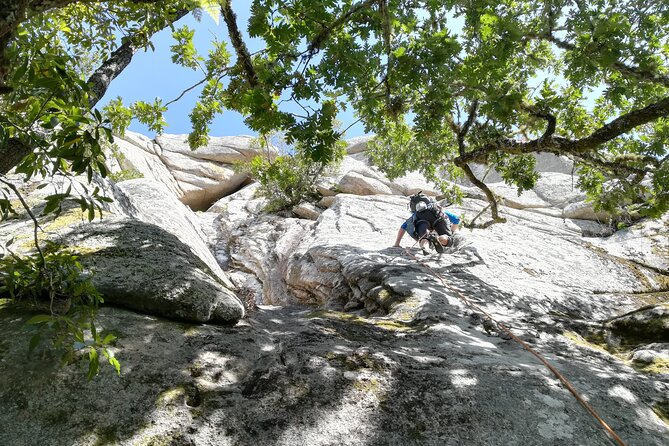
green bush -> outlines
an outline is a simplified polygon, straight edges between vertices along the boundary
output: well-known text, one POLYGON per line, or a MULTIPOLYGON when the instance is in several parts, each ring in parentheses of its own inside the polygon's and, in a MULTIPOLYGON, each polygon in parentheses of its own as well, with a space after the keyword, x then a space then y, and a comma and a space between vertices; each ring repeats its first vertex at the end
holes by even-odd
MULTIPOLYGON (((240 169, 245 171, 260 184, 259 193, 270 200, 265 210, 272 212, 289 209, 303 201, 314 201, 321 198, 315 187, 316 182, 338 164, 343 157, 343 148, 340 144, 336 157, 331 162, 314 161, 305 150, 299 147, 293 148, 283 148, 283 154, 274 157, 269 153, 256 156, 249 162, 242 165, 240 169)), ((260 143, 261 147, 265 148, 269 146, 268 138, 261 138, 260 143)))
POLYGON ((33 333, 28 350, 32 351, 43 339, 50 339, 53 345, 61 355, 62 363, 69 363, 85 356, 89 363, 88 374, 89 380, 99 373, 99 356, 103 355, 119 374, 120 364, 108 347, 116 338, 112 335, 103 336, 97 331, 94 321, 97 308, 104 301, 84 272, 76 254, 66 247, 52 242, 47 242, 40 252, 29 256, 20 256, 10 252, 0 259, 0 295, 15 302, 26 302, 32 306, 37 307, 48 305, 48 314, 38 314, 25 323, 33 333))

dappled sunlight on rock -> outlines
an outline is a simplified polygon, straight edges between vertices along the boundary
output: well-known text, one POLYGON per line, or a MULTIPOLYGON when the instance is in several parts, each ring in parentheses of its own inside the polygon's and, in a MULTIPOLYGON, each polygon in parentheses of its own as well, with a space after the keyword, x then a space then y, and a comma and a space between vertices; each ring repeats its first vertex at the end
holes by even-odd
MULTIPOLYGON (((106 307, 100 311, 100 328, 118 336, 112 348, 123 365, 120 377, 106 367, 94 382, 84 381, 81 362, 57 369, 39 357, 26 358, 25 349, 31 335, 19 328, 29 315, 0 312, 7 336, 0 339, 0 404, 0 444, 29 444, 36 431, 57 445, 128 444, 314 446, 351 445, 609 445, 611 441, 555 375, 503 330, 500 323, 562 373, 589 404, 631 444, 662 446, 669 429, 655 410, 669 392, 667 375, 643 371, 639 365, 662 359, 667 346, 659 341, 630 346, 624 328, 644 322, 653 334, 664 332, 666 272, 660 254, 665 247, 666 224, 646 224, 598 241, 589 237, 612 229, 594 220, 580 192, 563 183, 569 172, 551 172, 533 190, 515 198, 501 182, 493 188, 505 197, 500 212, 509 222, 483 231, 460 230, 466 244, 423 255, 408 235, 394 248, 400 224, 408 217, 406 193, 417 185, 391 181, 366 162, 364 154, 344 161, 341 170, 318 187, 330 194, 326 208, 298 215, 263 213, 266 200, 256 196, 257 185, 247 186, 213 204, 209 211, 195 215, 168 193, 178 193, 181 200, 202 200, 213 176, 229 177, 233 173, 216 171, 217 163, 249 153, 223 150, 220 160, 208 149, 190 156, 180 140, 165 136, 163 142, 174 146, 164 158, 172 164, 187 163, 187 172, 159 187, 143 178, 122 182, 117 191, 126 193, 125 211, 89 226, 60 225, 57 232, 82 247, 82 259, 101 270, 98 282, 111 301, 178 321, 106 307), (582 219, 566 218, 563 211, 568 208, 582 219), (75 415, 85 408, 85 419, 75 415)), ((487 205, 469 190, 463 204, 448 209, 470 221, 487 205)), ((7 232, 19 230, 10 221, 7 232)), ((127 144, 148 144, 142 139, 127 144)))
POLYGON ((455 388, 460 388, 477 385, 478 381, 475 377, 470 375, 468 371, 463 369, 456 369, 450 371, 451 377, 451 382, 455 388))
POLYGON ((637 397, 628 389, 620 385, 616 385, 609 389, 608 393, 611 397, 619 399, 625 401, 629 403, 637 403, 638 401, 637 397))

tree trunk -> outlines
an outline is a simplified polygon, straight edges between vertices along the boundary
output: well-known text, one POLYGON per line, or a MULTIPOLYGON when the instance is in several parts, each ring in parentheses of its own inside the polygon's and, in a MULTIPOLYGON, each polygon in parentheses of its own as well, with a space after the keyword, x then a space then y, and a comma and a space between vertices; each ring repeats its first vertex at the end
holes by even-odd
MULTIPOLYGON (((109 58, 92 74, 88 81, 90 88, 89 108, 92 109, 104 95, 112 81, 130 64, 134 55, 141 47, 133 43, 134 39, 130 37, 125 40, 123 44, 110 54, 109 58)), ((27 155, 32 152, 32 147, 15 138, 9 138, 5 144, 0 144, 0 174, 6 174, 14 167, 27 155)), ((5 45, 3 43, 5 36, 0 38, 0 52, 0 88, 2 84, 3 67, 7 68, 7 64, 3 61, 5 45)), ((164 25, 163 29, 188 14, 189 10, 182 9, 177 11, 164 25)), ((6 10, 5 6, 6 0, 0 0, 0 26, 6 22, 6 10)), ((45 7, 48 2, 33 2, 45 7)), ((64 0, 60 2, 50 2, 54 4, 73 2, 64 0)), ((12 0, 8 2, 11 4, 16 0, 12 0)))

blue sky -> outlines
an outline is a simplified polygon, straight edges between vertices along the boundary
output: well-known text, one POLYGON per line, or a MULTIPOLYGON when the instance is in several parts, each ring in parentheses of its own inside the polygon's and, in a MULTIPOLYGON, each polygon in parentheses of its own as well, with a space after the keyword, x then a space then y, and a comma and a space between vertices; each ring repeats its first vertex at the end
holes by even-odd
MULTIPOLYGON (((152 41, 156 50, 140 51, 135 55, 132 62, 111 84, 106 94, 98 104, 98 108, 102 108, 110 100, 120 96, 126 106, 138 100, 152 102, 158 96, 165 103, 179 96, 182 91, 200 81, 202 74, 193 70, 175 65, 171 60, 170 46, 174 44, 170 30, 166 29, 155 35, 152 41)), ((220 41, 226 41, 229 52, 234 53, 227 36, 227 29, 222 19, 218 24, 204 12, 199 23, 191 13, 176 23, 176 28, 185 25, 195 30, 194 43, 200 55, 206 57, 215 36, 220 41)), ((188 116, 202 87, 198 87, 170 106, 165 118, 168 124, 163 132, 171 134, 184 134, 191 132, 191 124, 188 116)), ((243 116, 236 112, 225 110, 223 114, 217 117, 211 125, 211 136, 256 135, 243 123, 243 116)), ((249 14, 248 8, 236 7, 239 28, 245 33, 249 14)), ((129 130, 152 137, 156 134, 138 121, 133 121, 129 130)), ((339 114, 343 129, 356 121, 351 110, 339 114)), ((364 134, 364 127, 359 123, 349 129, 345 135, 346 139, 364 134)), ((262 42, 246 38, 250 53, 262 48, 262 42)))

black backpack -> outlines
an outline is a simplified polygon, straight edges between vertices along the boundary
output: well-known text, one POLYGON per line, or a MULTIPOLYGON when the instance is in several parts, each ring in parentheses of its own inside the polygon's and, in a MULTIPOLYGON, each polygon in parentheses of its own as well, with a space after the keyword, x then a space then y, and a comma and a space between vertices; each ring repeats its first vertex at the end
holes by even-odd
POLYGON ((426 209, 435 208, 438 206, 436 202, 433 198, 426 195, 420 191, 415 194, 410 196, 410 201, 409 205, 412 212, 417 212, 417 207, 418 203, 425 203, 426 207, 422 210, 426 209))
POLYGON ((417 221, 422 220, 428 221, 432 225, 443 218, 441 206, 437 203, 435 199, 424 194, 421 191, 411 196, 409 205, 412 212, 415 212, 415 218, 417 221), (424 205, 419 205, 419 203, 424 203, 424 205))

